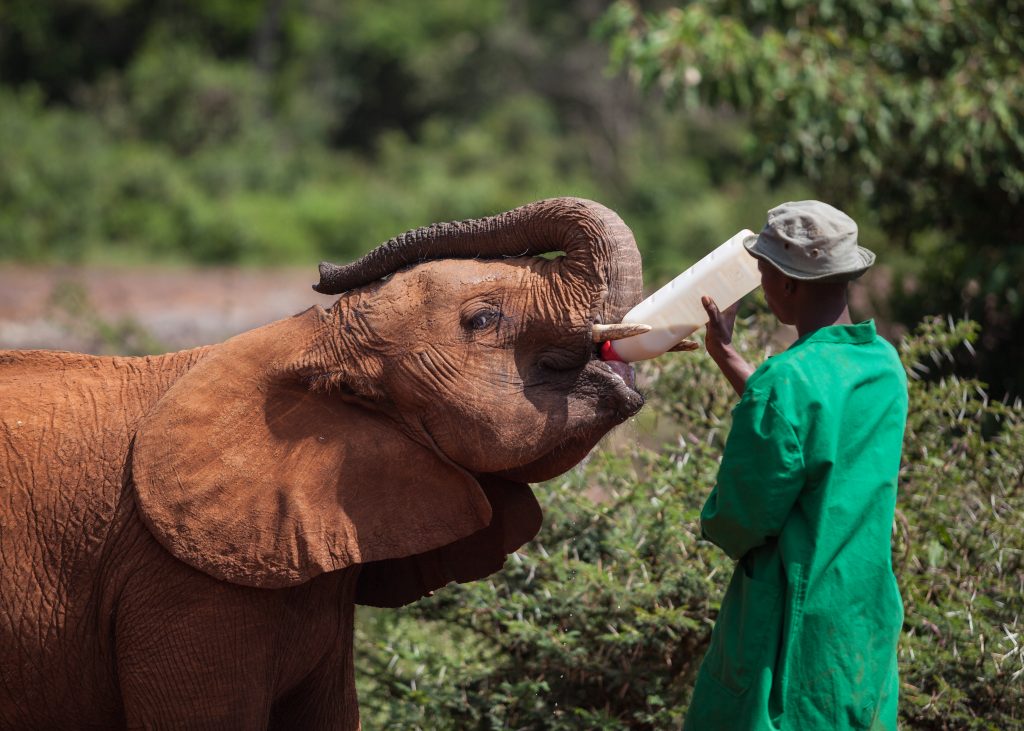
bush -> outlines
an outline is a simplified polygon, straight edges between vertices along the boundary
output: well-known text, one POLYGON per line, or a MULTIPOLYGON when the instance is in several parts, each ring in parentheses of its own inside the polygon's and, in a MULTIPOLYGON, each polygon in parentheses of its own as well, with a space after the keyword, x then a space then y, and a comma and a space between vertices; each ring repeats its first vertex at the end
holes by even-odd
POLYGON ((95 184, 101 174, 106 137, 99 125, 74 113, 58 110, 44 111, 40 95, 31 90, 13 93, 0 89, 0 198, 0 257, 31 262, 56 259, 67 261, 80 261, 88 241, 98 234, 97 221, 100 205, 95 184))
MULTIPOLYGON (((357 625, 357 663, 361 676, 361 703, 367 728, 474 729, 679 729, 732 565, 720 550, 699 539, 698 512, 714 480, 734 397, 707 357, 681 354, 645 365, 651 407, 569 475, 536 488, 547 517, 541 534, 487 581, 448 587, 432 598, 396 612, 362 610, 357 625)), ((934 372, 977 334, 974 324, 927 321, 900 349, 912 381, 893 557, 906 605, 906 624, 900 647, 902 723, 917 729, 1003 729, 1024 721, 1024 659, 1021 640, 1024 529, 1016 518, 1024 508, 1021 458, 1024 448, 1022 407, 989 401, 978 384, 934 372)), ((742 347, 760 359, 771 343, 765 315, 753 315, 743 328, 742 347)))
POLYGON ((721 186, 730 152, 739 144, 737 128, 684 127, 655 110, 648 126, 623 136, 616 146, 581 139, 546 96, 530 91, 508 94, 464 118, 433 113, 413 133, 383 126, 363 149, 341 149, 328 145, 329 114, 321 100, 304 87, 277 98, 268 81, 246 64, 218 59, 193 41, 172 39, 164 33, 148 41, 121 74, 111 72, 77 92, 79 107, 44 106, 38 92, 0 92, 0 156, 6 173, 0 181, 0 258, 41 263, 68 262, 132 264, 170 262, 273 264, 352 259, 406 229, 433 222, 489 215, 544 197, 571 195, 594 198, 617 210, 635 232, 650 277, 663 282, 737 230, 737 221, 754 228, 779 196, 801 197, 799 188, 769 191, 762 185, 721 186))
POLYGON ((968 348, 978 333, 974 323, 927 320, 901 350, 912 377, 910 408, 904 451, 894 565, 901 582, 907 612, 900 650, 902 681, 901 715, 909 727, 927 729, 1010 729, 1024 723, 1024 637, 1021 632, 1024 609, 1024 484, 1024 413, 1019 400, 1013 404, 990 401, 980 382, 961 379, 949 371, 957 350, 968 348))

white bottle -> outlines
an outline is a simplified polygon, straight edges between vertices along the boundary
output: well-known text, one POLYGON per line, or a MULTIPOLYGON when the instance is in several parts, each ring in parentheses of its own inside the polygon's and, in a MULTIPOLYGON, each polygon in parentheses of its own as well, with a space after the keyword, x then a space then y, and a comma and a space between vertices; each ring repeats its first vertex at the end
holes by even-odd
POLYGON ((706 295, 713 299, 720 309, 727 308, 760 285, 760 275, 756 260, 746 250, 742 242, 754 234, 749 230, 744 229, 719 246, 695 264, 637 305, 624 316, 622 323, 637 323, 650 325, 652 330, 643 334, 614 341, 611 348, 619 359, 629 362, 653 358, 665 352, 708 322, 708 317, 700 299, 706 295))

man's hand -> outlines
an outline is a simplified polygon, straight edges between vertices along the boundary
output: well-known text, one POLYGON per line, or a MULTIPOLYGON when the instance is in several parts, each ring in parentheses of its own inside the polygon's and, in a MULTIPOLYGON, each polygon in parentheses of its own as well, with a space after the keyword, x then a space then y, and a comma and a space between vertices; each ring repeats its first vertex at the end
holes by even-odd
POLYGON ((702 303, 709 317, 705 339, 705 345, 708 351, 717 361, 719 355, 724 355, 726 346, 731 346, 733 331, 739 305, 738 301, 723 312, 719 310, 716 303, 707 295, 702 298, 702 303))
POLYGON ((732 336, 738 308, 738 302, 721 312, 711 297, 703 296, 702 303, 709 317, 705 338, 705 345, 708 352, 738 394, 743 395, 746 382, 754 369, 732 347, 732 336))

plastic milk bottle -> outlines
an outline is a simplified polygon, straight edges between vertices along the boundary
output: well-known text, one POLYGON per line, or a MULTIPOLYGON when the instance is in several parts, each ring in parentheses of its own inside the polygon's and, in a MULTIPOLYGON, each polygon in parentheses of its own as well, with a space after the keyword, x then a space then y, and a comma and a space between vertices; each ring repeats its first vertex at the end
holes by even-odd
POLYGON ((754 234, 749 230, 744 229, 716 248, 695 264, 637 305, 624 316, 622 323, 647 324, 653 328, 648 332, 606 344, 606 355, 629 362, 653 358, 665 352, 708 322, 708 316, 701 302, 702 295, 710 296, 723 311, 760 285, 760 275, 756 259, 747 252, 742 242, 754 234))

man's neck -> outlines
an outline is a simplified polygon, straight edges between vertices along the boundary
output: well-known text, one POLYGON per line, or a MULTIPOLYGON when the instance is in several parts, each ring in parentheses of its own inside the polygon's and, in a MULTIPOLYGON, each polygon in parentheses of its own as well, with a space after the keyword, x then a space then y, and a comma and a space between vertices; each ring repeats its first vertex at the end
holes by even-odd
POLYGON ((801 307, 795 324, 799 336, 803 337, 825 327, 837 325, 853 324, 844 290, 841 297, 819 298, 805 307, 801 307))

